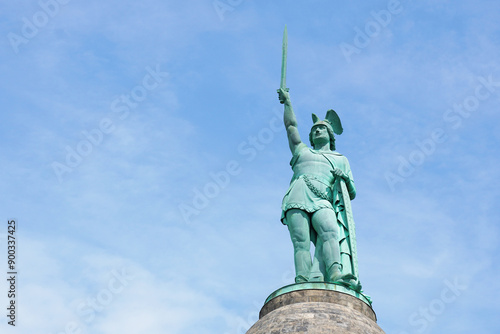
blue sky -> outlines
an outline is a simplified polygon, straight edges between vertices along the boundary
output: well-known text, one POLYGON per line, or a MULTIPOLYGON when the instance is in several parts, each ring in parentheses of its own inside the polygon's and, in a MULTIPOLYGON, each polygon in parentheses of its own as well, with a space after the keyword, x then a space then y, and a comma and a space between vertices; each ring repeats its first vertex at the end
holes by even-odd
MULTIPOLYGON (((303 2, 231 0, 154 1, 108 1, 44 0, 0 3, 0 80, 1 206, 0 246, 6 259, 7 220, 14 217, 18 223, 18 309, 17 328, 8 325, 2 313, 1 333, 158 333, 243 334, 257 319, 257 314, 268 294, 293 281, 292 245, 286 228, 280 222, 280 204, 292 174, 288 163, 291 157, 281 119, 283 108, 275 94, 280 82, 281 42, 284 25, 288 25, 289 45, 287 82, 303 140, 307 140, 312 111, 322 117, 332 107, 340 115, 345 132, 337 138, 337 150, 349 158, 358 193, 352 204, 357 229, 360 278, 366 294, 371 295, 380 326, 389 334, 499 332, 499 211, 500 73, 500 4, 496 1, 437 1, 303 2)), ((2 310, 8 304, 6 280, 0 283, 2 310)))

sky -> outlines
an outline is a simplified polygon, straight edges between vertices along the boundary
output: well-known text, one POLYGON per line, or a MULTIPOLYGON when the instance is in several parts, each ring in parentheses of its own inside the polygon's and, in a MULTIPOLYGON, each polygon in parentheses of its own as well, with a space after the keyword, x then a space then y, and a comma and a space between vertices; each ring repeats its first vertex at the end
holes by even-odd
POLYGON ((0 266, 8 279, 8 235, 15 237, 15 299, 9 297, 10 281, 0 280, 0 333, 32 334, 95 333, 241 334, 251 326, 269 293, 294 281, 293 250, 287 228, 280 223, 281 201, 291 180, 290 153, 282 120, 283 109, 276 92, 280 82, 282 36, 285 23, 288 28, 288 83, 301 137, 307 144, 312 112, 323 118, 329 108, 338 111, 345 132, 336 138, 337 150, 349 159, 358 193, 352 204, 356 229, 360 279, 365 293, 371 297, 380 327, 388 334, 441 333, 497 333, 500 329, 499 246, 500 144, 500 2, 491 0, 435 1, 252 1, 248 0, 128 1, 29 0, 0 2, 0 174, 0 266), (15 303, 15 328, 7 316, 12 299, 15 303), (8 225, 14 220, 15 232, 9 234, 8 225))

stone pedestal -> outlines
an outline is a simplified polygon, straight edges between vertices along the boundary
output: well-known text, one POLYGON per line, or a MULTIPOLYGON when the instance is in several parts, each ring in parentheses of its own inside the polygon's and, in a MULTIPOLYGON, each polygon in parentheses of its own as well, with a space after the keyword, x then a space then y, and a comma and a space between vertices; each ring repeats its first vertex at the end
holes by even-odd
POLYGON ((259 320, 248 330, 247 334, 279 334, 283 333, 338 334, 356 333, 365 334, 386 334, 376 323, 376 316, 370 305, 356 297, 342 292, 329 290, 304 289, 284 293, 267 300, 260 312, 259 320))

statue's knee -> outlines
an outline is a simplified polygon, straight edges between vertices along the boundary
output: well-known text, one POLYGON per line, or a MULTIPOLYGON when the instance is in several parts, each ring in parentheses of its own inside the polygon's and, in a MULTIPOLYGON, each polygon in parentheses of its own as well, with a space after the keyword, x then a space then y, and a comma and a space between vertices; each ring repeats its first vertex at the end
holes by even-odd
POLYGON ((296 244, 305 243, 310 244, 310 230, 309 223, 306 216, 306 219, 299 213, 296 217, 293 213, 289 216, 287 215, 288 226, 292 240, 296 244))
POLYGON ((294 240, 292 240, 293 248, 294 246, 294 251, 295 253, 300 252, 306 252, 308 255, 310 251, 310 242, 294 240))
POLYGON ((325 243, 329 241, 333 240, 337 241, 338 239, 338 234, 333 231, 325 231, 320 234, 320 237, 324 243, 325 243))
POLYGON ((304 248, 309 247, 310 241, 309 234, 304 232, 305 231, 295 231, 292 236, 292 241, 295 246, 296 244, 296 247, 304 248))

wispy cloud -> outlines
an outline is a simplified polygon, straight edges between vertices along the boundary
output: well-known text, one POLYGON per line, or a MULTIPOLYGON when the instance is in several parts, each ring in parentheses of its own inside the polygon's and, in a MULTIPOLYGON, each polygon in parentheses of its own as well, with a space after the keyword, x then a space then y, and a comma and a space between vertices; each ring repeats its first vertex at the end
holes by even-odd
POLYGON ((340 115, 346 132, 337 138, 338 150, 349 158, 359 193, 353 204, 357 229, 360 276, 365 292, 373 297, 380 324, 386 332, 456 332, 467 329, 494 333, 496 305, 477 296, 495 297, 500 232, 497 226, 498 170, 498 94, 491 94, 456 129, 442 120, 444 112, 474 95, 480 77, 498 79, 497 2, 475 3, 401 2, 405 8, 348 63, 338 45, 354 38, 353 26, 363 29, 389 2, 336 5, 332 3, 298 4, 221 1, 233 7, 221 20, 211 1, 177 2, 68 2, 15 54, 7 37, 8 32, 22 33, 23 17, 30 19, 41 7, 37 1, 17 4, 2 2, 1 80, 0 149, 0 199, 7 216, 17 217, 20 228, 19 328, 0 327, 7 333, 56 333, 79 328, 84 333, 145 332, 242 334, 256 319, 255 314, 271 291, 293 281, 293 252, 287 229, 279 220, 281 199, 292 176, 287 139, 281 121, 282 107, 277 100, 283 24, 289 24, 288 80, 302 138, 307 141, 311 111, 320 114, 333 107, 340 115), (392 192, 383 174, 397 169, 400 155, 408 159, 420 142, 430 139, 435 128, 443 128, 448 137, 392 192), (60 184, 49 164, 65 160, 67 145, 75 150, 109 116, 115 126, 60 184), (192 203, 195 189, 202 189, 232 161, 238 161, 240 169, 187 225, 179 210, 180 203, 192 203), (169 75, 142 100, 141 94, 147 69, 157 65, 169 75), (123 120, 110 109, 114 100, 135 94, 138 103, 123 120), (443 289, 458 276, 468 286, 452 304, 440 299, 443 289), (125 267, 133 276, 123 289, 112 279, 125 267), (419 308, 435 310, 424 331, 419 308))

